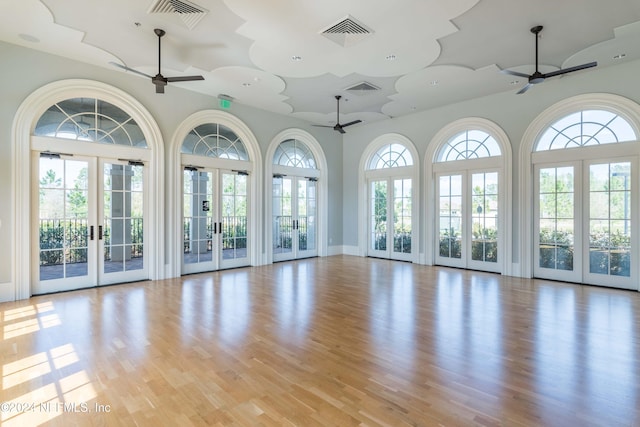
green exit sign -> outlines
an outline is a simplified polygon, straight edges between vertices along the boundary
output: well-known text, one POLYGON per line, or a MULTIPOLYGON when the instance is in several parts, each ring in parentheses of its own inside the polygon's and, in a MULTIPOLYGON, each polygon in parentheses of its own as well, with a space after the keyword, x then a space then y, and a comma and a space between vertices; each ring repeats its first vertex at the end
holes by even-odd
POLYGON ((227 99, 219 99, 219 104, 222 109, 229 109, 231 106, 231 101, 227 99))

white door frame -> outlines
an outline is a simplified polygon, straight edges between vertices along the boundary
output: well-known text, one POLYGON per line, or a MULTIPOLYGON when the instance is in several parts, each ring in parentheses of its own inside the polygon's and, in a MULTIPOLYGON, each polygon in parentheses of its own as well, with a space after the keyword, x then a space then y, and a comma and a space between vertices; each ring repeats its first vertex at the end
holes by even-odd
POLYGON ((516 271, 513 265, 512 196, 512 151, 509 138, 502 128, 492 121, 478 117, 470 117, 451 122, 440 130, 431 140, 424 157, 425 167, 426 194, 424 207, 426 214, 425 238, 426 244, 424 263, 428 265, 434 265, 436 253, 434 243, 439 232, 435 229, 438 203, 435 198, 437 193, 436 188, 437 183, 435 179, 436 173, 448 171, 454 172, 461 169, 455 162, 437 162, 437 156, 443 145, 448 143, 451 138, 462 132, 470 130, 482 130, 493 136, 500 147, 501 153, 500 157, 478 159, 465 161, 476 163, 468 169, 496 168, 500 170, 499 193, 500 212, 504 213, 499 221, 499 235, 502 239, 502 251, 504 256, 499 260, 499 271, 505 275, 513 275, 516 271))
MULTIPOLYGON (((573 112, 589 109, 601 109, 614 112, 627 120, 634 130, 640 136, 640 105, 632 100, 619 95, 604 93, 593 93, 575 96, 561 101, 549 107, 531 122, 523 135, 520 147, 519 172, 519 189, 520 235, 519 253, 520 265, 519 272, 521 277, 529 278, 533 277, 534 241, 533 237, 534 223, 535 219, 533 215, 534 197, 534 177, 533 158, 544 153, 533 151, 541 134, 555 121, 573 112)), ((565 150, 554 150, 553 156, 558 160, 565 150)), ((614 144, 608 144, 609 149, 614 149, 614 144)), ((633 256, 637 256, 637 252, 633 252, 633 256)))
MULTIPOLYGON (((302 176, 282 174, 282 179, 288 178, 292 181, 291 208, 292 213, 291 218, 294 223, 294 228, 292 228, 292 243, 291 252, 277 254, 273 253, 273 246, 271 250, 273 262, 277 262, 317 256, 318 252, 317 219, 317 213, 318 209, 317 202, 318 187, 316 183, 316 211, 314 216, 316 221, 314 241, 316 242, 314 249, 309 249, 301 251, 299 247, 299 233, 295 227, 295 221, 299 221, 299 215, 298 183, 301 181, 317 180, 317 178, 311 175, 316 175, 316 172, 307 176, 302 176)), ((273 231, 273 215, 271 215, 271 226, 273 231)), ((273 208, 273 197, 271 194, 272 204, 273 208)), ((271 237, 273 245, 273 234, 271 237)))
POLYGON ((249 187, 251 188, 248 232, 252 237, 252 244, 248 248, 250 265, 261 265, 263 257, 262 245, 263 215, 262 202, 259 191, 262 187, 262 157, 257 138, 245 123, 238 118, 226 112, 217 110, 204 110, 195 113, 186 118, 178 127, 174 133, 168 154, 168 215, 167 222, 169 231, 168 235, 169 261, 166 273, 167 277, 180 277, 183 253, 182 246, 182 197, 183 192, 182 181, 183 165, 188 164, 210 168, 219 168, 232 170, 243 169, 249 173, 249 187), (225 126, 235 132, 246 148, 250 161, 246 162, 226 159, 217 159, 191 155, 181 154, 181 148, 186 136, 197 126, 209 123, 217 123, 225 126))
POLYGON ((272 139, 265 156, 265 167, 264 177, 265 186, 264 197, 265 212, 269 215, 265 216, 265 238, 264 242, 266 251, 264 261, 267 265, 273 263, 273 233, 272 214, 273 202, 272 198, 273 190, 273 174, 278 173, 317 178, 317 226, 316 230, 317 236, 317 255, 323 257, 328 255, 328 182, 326 158, 319 142, 309 133, 301 129, 291 128, 281 132, 272 139), (315 158, 317 169, 292 168, 273 164, 273 160, 276 150, 281 143, 289 139, 294 139, 303 142, 310 150, 315 158))
MULTIPOLYGON (((13 175, 14 185, 12 193, 12 201, 14 208, 14 222, 12 260, 12 280, 14 287, 16 300, 29 298, 32 292, 31 287, 32 280, 31 265, 32 261, 30 245, 23 244, 31 241, 32 231, 32 207, 30 193, 32 186, 32 169, 31 152, 32 132, 37 121, 48 108, 58 102, 78 97, 95 98, 108 102, 121 108, 131 116, 141 128, 147 143, 149 155, 149 179, 150 205, 148 216, 150 234, 149 241, 149 279, 155 280, 164 278, 164 146, 161 132, 155 120, 142 104, 126 92, 105 83, 81 79, 69 79, 48 84, 36 90, 23 101, 14 118, 12 129, 13 175)), ((95 155, 95 151, 101 144, 76 144, 72 154, 83 154, 85 149, 89 146, 90 155, 95 155)), ((56 147, 53 152, 63 151, 56 147)), ((110 150, 117 147, 109 146, 110 150)), ((56 139, 56 144, 62 140, 56 139)))
POLYGON ((403 135, 395 133, 388 133, 375 138, 364 151, 361 157, 358 170, 358 255, 365 257, 369 255, 369 238, 368 234, 369 228, 369 209, 368 205, 369 195, 369 180, 376 177, 403 176, 412 179, 412 249, 411 256, 406 260, 417 264, 420 260, 420 223, 419 216, 421 199, 419 158, 417 150, 411 140, 403 135), (372 157, 381 147, 394 143, 401 144, 408 150, 412 157, 413 166, 372 170, 367 169, 372 157))
POLYGON ((495 159, 483 159, 444 163, 434 166, 436 170, 434 175, 435 187, 435 197, 436 203, 433 207, 437 210, 439 206, 439 190, 438 185, 439 177, 444 176, 461 175, 462 187, 461 195, 462 199, 461 226, 461 251, 462 255, 460 259, 439 257, 439 226, 439 213, 435 212, 435 224, 433 245, 434 259, 438 264, 461 268, 501 273, 504 265, 503 261, 505 254, 505 243, 503 227, 506 207, 503 198, 504 173, 500 168, 500 162, 495 159), (472 260, 472 237, 473 215, 471 211, 472 200, 472 175, 478 173, 493 173, 498 173, 498 236, 497 241, 498 251, 497 262, 476 261, 472 260))
POLYGON ((394 220, 395 216, 394 208, 395 192, 394 182, 397 180, 411 180, 412 184, 411 198, 413 209, 414 181, 410 175, 399 174, 379 176, 375 173, 369 173, 367 181, 368 193, 367 206, 368 204, 367 217, 367 255, 373 257, 378 257, 401 261, 412 261, 414 258, 414 246, 417 242, 414 239, 414 221, 412 216, 411 253, 398 252, 394 251, 394 239, 395 235, 394 222, 390 222, 389 219, 394 220), (382 251, 373 249, 371 222, 372 215, 371 190, 371 184, 374 182, 380 182, 383 181, 387 183, 386 214, 387 221, 386 232, 386 250, 382 251))

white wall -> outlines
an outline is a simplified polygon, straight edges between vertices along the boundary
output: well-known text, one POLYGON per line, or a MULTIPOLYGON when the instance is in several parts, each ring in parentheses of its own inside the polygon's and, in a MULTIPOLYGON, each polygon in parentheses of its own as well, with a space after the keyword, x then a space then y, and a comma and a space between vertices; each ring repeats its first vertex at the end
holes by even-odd
MULTIPOLYGON (((13 172, 11 145, 11 129, 15 114, 24 99, 37 89, 49 83, 60 80, 74 78, 95 80, 109 84, 125 91, 137 99, 152 114, 159 126, 165 143, 165 156, 174 131, 182 121, 195 112, 208 109, 218 109, 217 93, 210 96, 181 89, 175 86, 168 87, 164 95, 156 95, 152 83, 137 76, 106 68, 97 67, 13 45, 0 42, 0 142, 0 301, 13 298, 11 249, 13 245, 11 232, 13 225, 11 199, 13 172)), ((314 127, 306 122, 235 103, 228 112, 243 121, 258 139, 263 158, 272 139, 283 130, 289 128, 301 128, 312 134, 320 143, 327 159, 329 182, 328 212, 329 216, 328 230, 332 245, 342 245, 342 137, 332 130, 314 127)), ((169 248, 165 248, 165 255, 168 260, 169 248)), ((171 213, 167 207, 165 217, 171 213)))
MULTIPOLYGON (((305 122, 234 103, 229 112, 245 122, 258 139, 263 157, 272 138, 285 128, 297 127, 308 131, 319 141, 327 158, 329 182, 328 227, 330 246, 347 248, 358 247, 358 187, 358 165, 365 147, 380 134, 393 132, 402 134, 412 140, 419 152, 422 172, 425 152, 434 135, 444 126, 457 119, 473 116, 489 119, 503 128, 509 137, 513 148, 513 242, 514 263, 519 261, 518 166, 521 138, 530 122, 549 106, 567 97, 589 92, 605 92, 621 95, 640 103, 640 87, 637 83, 637 77, 640 73, 640 60, 606 68, 597 68, 561 78, 552 79, 522 95, 515 95, 517 88, 510 87, 506 92, 393 119, 352 127, 344 137, 330 130, 316 128, 305 122)), ((142 78, 117 71, 85 64, 0 42, 0 194, 0 300, 12 299, 11 242, 13 224, 11 200, 13 166, 11 162, 11 127, 17 108, 29 94, 48 83, 69 78, 81 78, 102 81, 130 93, 146 107, 159 124, 166 147, 179 123, 194 112, 217 108, 216 94, 208 96, 172 87, 163 95, 154 94, 153 86, 142 78)), ((421 206, 421 227, 424 231, 425 206, 421 206)), ((420 239, 419 250, 423 254, 425 242, 420 239)), ((168 259, 169 248, 164 248, 168 259)))
MULTIPOLYGON (((436 133, 447 124, 465 117, 481 117, 495 122, 506 132, 512 145, 513 157, 513 185, 512 206, 508 207, 513 210, 513 243, 514 265, 519 263, 520 222, 518 201, 520 145, 523 134, 531 122, 548 107, 565 98, 584 93, 611 93, 624 96, 640 104, 640 85, 636 82, 640 71, 640 61, 635 61, 605 68, 596 68, 560 78, 551 79, 521 95, 516 95, 517 87, 508 87, 508 91, 498 94, 446 106, 410 115, 350 128, 348 133, 344 135, 343 196, 344 235, 343 240, 345 247, 358 247, 358 217, 352 213, 358 212, 358 164, 366 146, 377 137, 384 133, 395 132, 408 137, 416 146, 420 154, 420 170, 424 171, 424 157, 427 147, 436 133)), ((424 231, 425 206, 421 206, 420 229, 424 231)), ((419 252, 424 253, 425 242, 421 239, 419 252)), ((422 184, 426 183, 423 175, 422 184)), ((518 271, 517 264, 513 270, 518 271)))

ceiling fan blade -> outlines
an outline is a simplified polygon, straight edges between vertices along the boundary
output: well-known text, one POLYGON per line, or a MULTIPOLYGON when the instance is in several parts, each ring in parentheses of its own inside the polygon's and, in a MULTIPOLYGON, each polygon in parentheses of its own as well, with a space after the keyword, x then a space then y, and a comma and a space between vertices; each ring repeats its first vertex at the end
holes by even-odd
POLYGON ((317 127, 332 128, 334 128, 334 126, 326 125, 322 125, 314 124, 311 126, 317 127))
POLYGON ((361 121, 363 120, 356 120, 343 124, 339 125, 342 127, 344 127, 352 125, 359 123, 363 122, 361 121))
POLYGON ((141 75, 148 78, 152 78, 153 77, 147 74, 128 67, 124 65, 119 64, 111 61, 109 64, 120 68, 126 71, 141 75))
POLYGON ((343 126, 338 124, 338 125, 335 126, 334 129, 335 130, 342 134, 345 134, 346 132, 343 128, 343 126))
POLYGON ((529 90, 529 89, 534 85, 530 83, 526 85, 521 89, 516 93, 518 94, 522 94, 529 90))
POLYGON ((530 76, 527 74, 510 70, 506 69, 503 70, 501 70, 501 73, 515 76, 524 78, 528 78, 530 76))
POLYGON ((168 82, 178 82, 195 81, 204 80, 204 76, 182 76, 178 77, 167 77, 166 80, 168 82))
POLYGON ((597 62, 593 61, 595 62, 592 62, 568 68, 550 72, 545 74, 544 77, 546 78, 560 75, 589 68, 597 66, 597 62))

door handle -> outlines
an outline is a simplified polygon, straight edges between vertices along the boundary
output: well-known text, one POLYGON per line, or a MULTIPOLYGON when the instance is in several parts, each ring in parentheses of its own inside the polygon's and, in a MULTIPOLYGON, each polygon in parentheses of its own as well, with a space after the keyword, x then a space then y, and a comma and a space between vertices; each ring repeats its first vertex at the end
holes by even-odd
POLYGON ((94 225, 90 226, 90 230, 89 235, 91 241, 95 240, 94 239, 94 226, 92 226, 94 225))
POLYGON ((98 227, 98 240, 102 240, 103 238, 103 226, 101 225, 99 226, 98 227))
POLYGON ((217 222, 214 222, 213 225, 213 233, 214 235, 217 234, 217 222))

